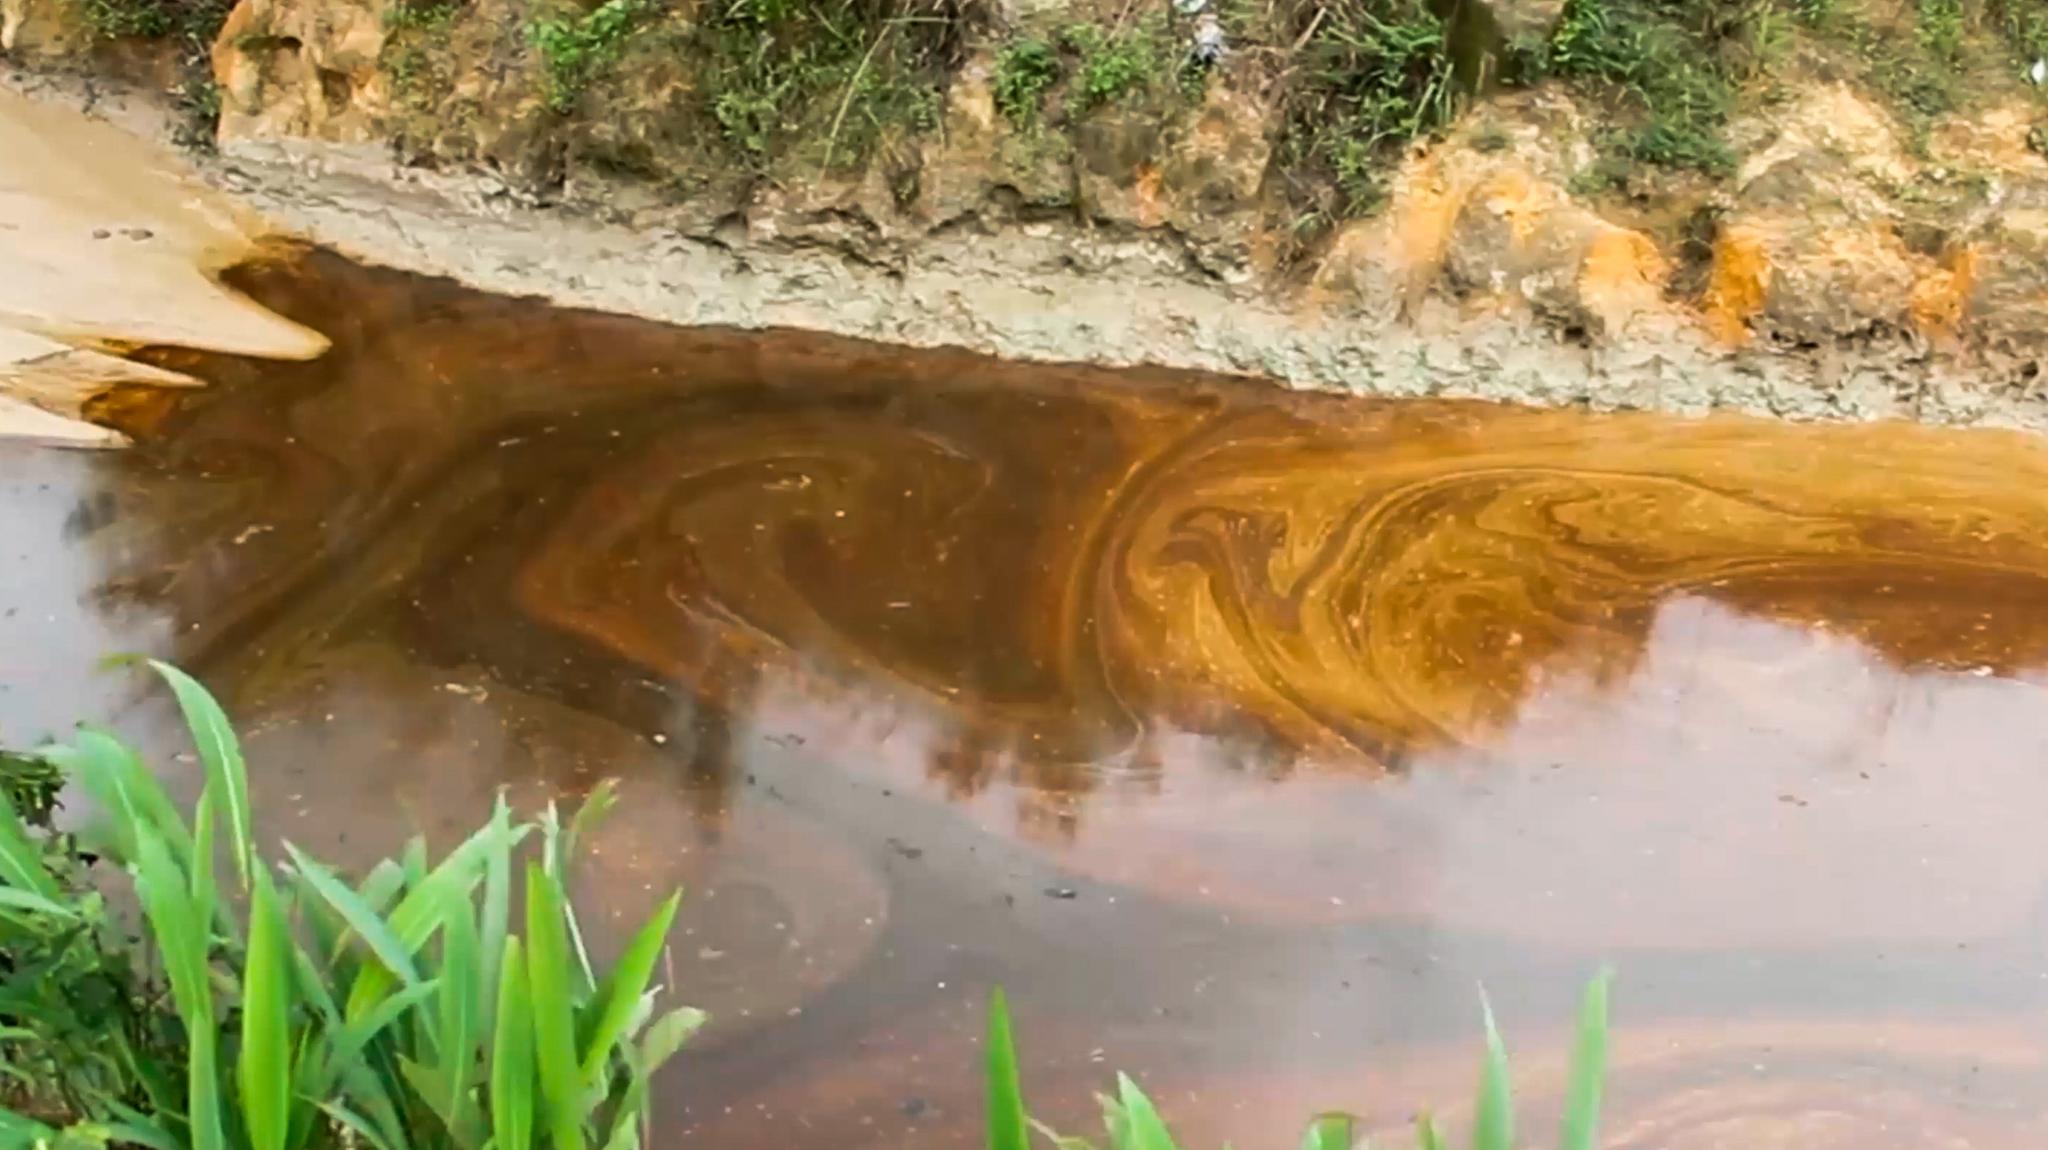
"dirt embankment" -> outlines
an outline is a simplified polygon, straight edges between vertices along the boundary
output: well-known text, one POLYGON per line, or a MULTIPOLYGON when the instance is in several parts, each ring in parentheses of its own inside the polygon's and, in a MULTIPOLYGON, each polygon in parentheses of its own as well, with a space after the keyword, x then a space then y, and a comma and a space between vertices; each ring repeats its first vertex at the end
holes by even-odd
POLYGON ((4 41, 15 87, 71 99, 113 71, 173 93, 219 147, 200 170, 282 226, 371 259, 493 288, 680 322, 805 327, 913 344, 953 344, 1010 356, 1257 372, 1305 387, 1694 411, 1726 407, 1794 417, 2048 424, 2040 387, 2048 340, 2048 100, 2029 72, 2048 47, 2048 16, 2012 0, 829 0, 814 4, 680 0, 245 0, 212 8, 153 0, 6 0, 4 41))

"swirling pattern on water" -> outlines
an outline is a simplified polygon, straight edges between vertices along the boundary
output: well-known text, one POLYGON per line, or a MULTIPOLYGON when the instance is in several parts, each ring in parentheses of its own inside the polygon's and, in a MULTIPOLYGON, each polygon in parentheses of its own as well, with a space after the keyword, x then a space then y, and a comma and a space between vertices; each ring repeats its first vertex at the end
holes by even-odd
MULTIPOLYGON (((1683 1010, 1786 1011, 1757 970, 1771 959, 1855 1002, 2033 1006, 2048 849, 2033 812, 2047 805, 2048 449, 2026 437, 1893 426, 1821 427, 1287 395, 1209 377, 1017 366, 798 335, 689 331, 496 299, 303 252, 235 273, 250 293, 335 339, 327 359, 283 367, 158 349, 150 357, 217 382, 174 406, 131 393, 105 406, 146 441, 129 457, 97 465, 61 536, 97 557, 94 609, 152 619, 147 645, 204 673, 252 724, 268 805, 293 810, 287 829, 350 855, 412 826, 457 827, 504 781, 529 805, 622 772, 631 801, 596 869, 607 914, 674 880, 701 887, 681 976, 735 1016, 697 1102, 793 1115, 791 1146, 823 1115, 897 1113, 902 1064, 949 1068, 972 1040, 979 985, 1005 979, 1070 1069, 1110 1030, 1131 1040, 1135 1067, 1254 1088, 1265 1065, 1357 1065, 1381 1044, 1469 1023, 1471 978, 1552 983, 1620 950, 1683 1010)), ((1928 1127, 2015 1147, 2039 1124, 2039 1095, 2009 1116, 1931 1114, 1928 1127)), ((1668 1104, 1686 1130, 1779 1104, 1717 1078, 1714 1097, 1668 1104)), ((973 1085, 935 1070, 930 1099, 973 1085)), ((676 1126, 718 1126, 686 1101, 676 1126)))

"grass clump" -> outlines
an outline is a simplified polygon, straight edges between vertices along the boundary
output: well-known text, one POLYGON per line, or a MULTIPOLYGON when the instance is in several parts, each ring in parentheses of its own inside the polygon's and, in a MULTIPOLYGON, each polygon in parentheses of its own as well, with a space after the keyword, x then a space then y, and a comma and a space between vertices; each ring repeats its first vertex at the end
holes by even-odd
MULTIPOLYGON (((1023 1097, 1006 1000, 999 989, 991 999, 985 1049, 986 1146, 991 1150, 1027 1150, 1033 1128, 1063 1150, 1179 1150, 1180 1146, 1156 1107, 1133 1080, 1120 1073, 1115 1094, 1100 1096, 1107 1139, 1103 1143, 1060 1135, 1030 1119, 1023 1097)), ((1608 1053, 1609 975, 1604 972, 1591 981, 1582 1000, 1559 1140, 1560 1150, 1595 1150, 1608 1053)), ((1473 1150, 1517 1150, 1508 1055, 1489 1008, 1483 1010, 1485 1046, 1469 1144, 1473 1150)), ((1347 1114, 1324 1114, 1311 1120, 1299 1144, 1306 1150, 1369 1150, 1360 1121, 1347 1114)), ((1415 1123, 1418 1150, 1441 1150, 1449 1143, 1435 1121, 1425 1112, 1415 1123)))
POLYGON ((392 29, 432 31, 446 28, 463 6, 463 0, 399 0, 386 11, 385 24, 392 29))
POLYGON ((783 158, 798 156, 826 169, 867 159, 884 143, 937 127, 944 82, 963 56, 967 33, 987 18, 980 0, 728 0, 708 13, 677 49, 702 63, 700 99, 728 154, 753 171, 764 171, 783 158))
POLYGON ((176 1027, 149 1007, 153 992, 145 973, 126 950, 100 945, 117 931, 102 897, 89 885, 83 853, 74 837, 57 831, 53 821, 63 773, 38 756, 0 754, 0 855, 9 879, 0 889, 0 1100, 27 1115, 59 1121, 99 1104, 145 1105, 144 1077, 165 1075, 182 1043, 176 1027))
POLYGON ((659 7, 659 0, 605 0, 598 7, 574 18, 551 18, 534 21, 527 28, 528 38, 542 56, 545 98, 548 108, 561 115, 572 111, 587 86, 617 63, 629 36, 659 7))
POLYGON ((1550 42, 1550 69, 1556 74, 1605 84, 1635 110, 1637 123, 1609 140, 1609 152, 1642 163, 1722 175, 1731 170, 1733 159, 1723 134, 1734 103, 1734 84, 1720 45, 1742 33, 1746 8, 1723 14, 1712 0, 1685 0, 1674 6, 1650 0, 1568 0, 1562 19, 1550 42))
POLYGON ((1964 40, 1966 14, 1963 0, 1917 0, 1916 37, 1925 53, 1940 64, 1954 65, 1959 57, 1964 40))
POLYGON ((1022 38, 1007 44, 997 57, 993 82, 993 98, 997 110, 1015 125, 1028 128, 1037 122, 1046 93, 1060 78, 1060 62, 1054 47, 1042 38, 1022 38))
POLYGON ((1077 56, 1076 83, 1080 104, 1085 109, 1098 108, 1115 102, 1145 85, 1159 67, 1161 48, 1153 29, 1144 25, 1128 30, 1105 29, 1093 23, 1074 23, 1062 31, 1062 39, 1077 56))
POLYGON ((394 94, 403 105, 422 109, 433 108, 452 84, 451 64, 433 50, 464 8, 464 0, 400 0, 385 11, 387 31, 379 65, 390 78, 394 94))
POLYGON ((1903 124, 1910 147, 1924 155, 1929 131, 1943 118, 1992 96, 2048 48, 2048 9, 2033 0, 1917 0, 1899 9, 1899 20, 1887 25, 1867 21, 1850 29, 1853 45, 1867 64, 1866 81, 1887 100, 1903 124))
POLYGON ((2021 62, 2028 65, 2037 60, 2048 59, 2048 7, 2035 0, 1999 0, 1994 10, 1998 28, 2021 62))
POLYGON ((107 40, 127 38, 157 38, 169 35, 180 22, 177 7, 162 0, 79 0, 78 7, 86 26, 96 38, 107 40))
POLYGON ((234 0, 68 0, 96 41, 146 40, 168 42, 177 55, 178 78, 171 93, 182 115, 177 134, 182 144, 198 148, 211 147, 219 117, 222 99, 210 65, 210 50, 233 6, 234 0))
POLYGON ((420 840, 353 883, 287 843, 285 865, 274 865, 254 845, 245 763, 224 713, 195 680, 155 663, 178 697, 204 770, 205 786, 188 819, 133 750, 95 727, 31 757, 61 771, 106 813, 87 850, 22 819, 12 803, 0 805, 0 1033, 11 1068, 30 1067, 15 1110, 0 1111, 0 1144, 102 1147, 110 1143, 164 1150, 487 1150, 642 1146, 651 1075, 704 1020, 688 1008, 657 1015, 650 983, 678 901, 673 895, 640 929, 612 970, 592 966, 565 889, 577 843, 612 800, 601 787, 566 825, 551 808, 535 823, 514 822, 501 797, 488 824, 436 863, 420 840), (132 967, 89 967, 109 985, 99 1011, 49 999, 45 984, 82 985, 41 957, 70 938, 79 962, 132 962, 132 967), (134 945, 108 923, 86 869, 118 866, 142 911, 146 934, 134 945), (523 860, 523 916, 514 905, 513 871, 523 860))
POLYGON ((1376 207, 1384 196, 1383 173, 1402 146, 1447 124, 1455 116, 1461 99, 1448 28, 1427 0, 1342 0, 1298 7, 1289 32, 1302 46, 1299 77, 1287 94, 1284 145, 1291 169, 1332 182, 1339 196, 1336 202, 1319 206, 1330 215, 1358 214, 1376 207))

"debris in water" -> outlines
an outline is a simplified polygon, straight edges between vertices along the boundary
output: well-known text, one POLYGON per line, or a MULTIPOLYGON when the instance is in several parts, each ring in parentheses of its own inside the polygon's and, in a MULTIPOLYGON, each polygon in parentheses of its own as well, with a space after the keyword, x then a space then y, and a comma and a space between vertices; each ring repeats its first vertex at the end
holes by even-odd
POLYGON ((1078 890, 1070 887, 1056 887, 1047 887, 1043 893, 1048 897, 1063 900, 1072 900, 1078 898, 1078 890))

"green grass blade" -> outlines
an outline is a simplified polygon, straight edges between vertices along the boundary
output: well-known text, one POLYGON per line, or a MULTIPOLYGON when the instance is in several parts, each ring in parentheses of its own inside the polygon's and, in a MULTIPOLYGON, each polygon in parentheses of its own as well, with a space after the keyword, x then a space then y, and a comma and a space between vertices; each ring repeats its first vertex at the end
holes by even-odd
POLYGON ((321 1110, 345 1127, 375 1150, 397 1150, 378 1130, 375 1125, 344 1105, 335 1102, 321 1101, 319 1105, 321 1110))
POLYGON ((151 659, 147 664, 168 683, 176 697, 207 775, 207 789, 219 791, 226 810, 237 869, 245 891, 250 881, 250 871, 254 862, 250 804, 246 768, 234 731, 218 702, 198 681, 168 663, 151 659))
POLYGON ((561 887, 555 878, 538 865, 528 864, 526 942, 529 949, 528 972, 534 1021, 535 1057, 553 1150, 583 1150, 585 1145, 582 1108, 583 1086, 578 1067, 574 1028, 574 1002, 561 887))
POLYGON ((1028 1150, 1028 1129, 1006 996, 999 986, 990 996, 985 1058, 987 1150, 1028 1150))
POLYGON ((51 746, 40 751, 44 759, 78 781, 103 808, 111 823, 112 841, 108 845, 123 864, 133 863, 136 856, 135 827, 151 824, 180 866, 191 854, 190 833, 162 785, 127 746, 111 734, 91 727, 80 728, 72 746, 51 746))
POLYGON ((203 788, 194 812, 192 853, 188 861, 190 894, 195 918, 203 925, 211 922, 219 902, 214 882, 214 856, 212 787, 203 788))
POLYGON ((679 1008, 651 1022, 636 1049, 628 1047, 622 1052, 630 1073, 627 1088, 613 1112, 611 1128, 603 1143, 603 1150, 629 1150, 642 1144, 647 1131, 652 1078, 661 1068, 704 1024, 707 1018, 704 1012, 691 1008, 679 1008))
MULTIPOLYGON (((429 872, 422 859, 408 865, 410 887, 384 919, 391 936, 407 955, 417 953, 441 926, 449 907, 457 900, 467 900, 483 877, 491 858, 500 850, 508 852, 526 835, 527 827, 501 827, 493 820, 452 851, 429 872)), ((354 982, 346 1009, 349 1017, 357 1017, 395 986, 389 974, 372 967, 354 982)))
POLYGON ((304 1150, 312 1141, 313 1125, 318 1119, 318 1108, 300 1101, 308 1097, 325 1097, 327 1092, 320 1085, 327 1076, 327 1035, 316 1026, 308 1026, 300 1029, 296 1039, 293 1063, 288 1085, 294 1102, 290 1109, 290 1119, 287 1126, 286 1145, 294 1150, 304 1150))
POLYGON ((405 1118, 401 1117, 393 1095, 400 1096, 397 1072, 383 1069, 390 1060, 367 1057, 346 1068, 340 1082, 341 1095, 353 1103, 352 1111, 367 1120, 382 1136, 382 1142, 398 1150, 409 1150, 411 1145, 405 1118))
POLYGON ((595 829, 617 804, 616 780, 604 779, 597 784, 584 799, 571 819, 561 846, 565 856, 564 862, 578 850, 585 837, 595 829))
POLYGON ((1304 1133, 1300 1150, 1352 1150, 1356 1135, 1356 1119, 1352 1115, 1341 1113, 1327 1113, 1315 1116, 1304 1133))
POLYGON ((1129 1141, 1125 1144, 1132 1150, 1178 1150, 1163 1120, 1152 1103, 1132 1079, 1119 1073, 1118 1081, 1120 1105, 1129 1141))
POLYGON ((357 890, 365 904, 381 915, 388 913, 391 905, 405 889, 407 880, 404 868, 391 859, 387 858, 376 863, 359 883, 357 890))
POLYGON ((494 1150, 530 1150, 535 1086, 534 1039, 527 972, 518 936, 506 936, 501 959, 489 1085, 494 1150))
POLYGON ((241 1104, 251 1150, 284 1150, 290 1124, 292 1099, 290 1014, 291 1010, 291 972, 286 931, 272 884, 260 868, 253 874, 247 954, 242 993, 241 1043, 238 1070, 241 1104))
POLYGON ((471 903, 466 899, 455 899, 445 910, 441 935, 441 989, 437 996, 438 1075, 447 1095, 435 1101, 437 1111, 451 1116, 451 1124, 465 1115, 478 1066, 482 1008, 481 959, 471 903))
POLYGON ((9 1150, 20 1148, 41 1148, 56 1145, 58 1133, 42 1123, 0 1106, 0 1149, 9 1150))
POLYGON ((1417 1139, 1419 1150, 1444 1150, 1444 1139, 1432 1116, 1424 1112, 1417 1120, 1417 1139))
POLYGON ((649 983, 677 911, 681 895, 679 891, 672 894, 638 932, 601 985, 594 1006, 596 1022, 590 1029, 580 1067, 586 1085, 593 1089, 601 1088, 610 1053, 623 1035, 649 983))
POLYGON ((307 856, 292 844, 286 843, 285 848, 298 872, 318 897, 337 914, 358 937, 362 939, 385 969, 408 985, 416 985, 420 980, 408 949, 401 944, 384 921, 362 901, 361 897, 321 864, 307 856))
POLYGON ((441 1068, 426 1066, 400 1053, 397 1057, 402 1079, 411 1089, 412 1095, 439 1119, 451 1142, 461 1143, 455 1135, 458 1121, 456 1108, 442 1108, 451 1095, 441 1068))
POLYGON ((1472 1150, 1514 1150, 1512 1101, 1507 1054, 1491 1008, 1482 992, 1482 1006, 1486 1036, 1486 1050, 1475 1109, 1472 1150))
POLYGON ((418 1007, 436 994, 441 986, 438 980, 426 980, 405 988, 382 1000, 364 1016, 350 1021, 339 1030, 333 1042, 331 1057, 338 1073, 361 1058, 363 1052, 377 1037, 407 1013, 418 1007))
POLYGON ((509 808, 502 789, 496 797, 489 829, 492 833, 489 848, 486 853, 483 901, 481 909, 478 941, 481 960, 479 991, 482 1001, 481 1034, 494 1034, 501 961, 510 921, 510 872, 512 837, 509 808))
POLYGON ((650 1076, 657 1071, 683 1047, 687 1041, 701 1029, 709 1018, 703 1011, 686 1007, 674 1010, 654 1021, 648 1028, 640 1044, 639 1060, 650 1076))
POLYGON ((1611 971, 1603 970, 1591 980, 1585 991, 1580 1012, 1576 1044, 1571 1067, 1561 1142, 1562 1150, 1595 1150, 1608 1052, 1609 998, 1611 971))
POLYGON ((50 872, 28 830, 4 792, 0 792, 0 882, 13 891, 35 896, 46 902, 62 897, 61 889, 55 877, 50 872))
POLYGON ((135 885, 172 987, 173 1000, 187 1030, 189 1046, 187 1111, 191 1129, 192 1150, 220 1150, 223 1142, 215 1050, 216 1032, 207 950, 207 925, 197 918, 187 884, 155 830, 144 823, 135 826, 137 855, 133 871, 135 885))
POLYGON ((57 903, 41 895, 12 887, 0 887, 0 908, 23 911, 72 921, 79 917, 78 910, 57 903))
MULTIPOLYGON (((124 1146, 139 1147, 145 1150, 182 1150, 177 1141, 155 1124, 124 1122, 99 1124, 99 1129, 103 1131, 106 1144, 124 1146)), ((59 1147, 64 1145, 60 1140, 59 1147)))

